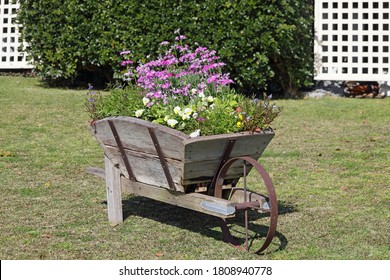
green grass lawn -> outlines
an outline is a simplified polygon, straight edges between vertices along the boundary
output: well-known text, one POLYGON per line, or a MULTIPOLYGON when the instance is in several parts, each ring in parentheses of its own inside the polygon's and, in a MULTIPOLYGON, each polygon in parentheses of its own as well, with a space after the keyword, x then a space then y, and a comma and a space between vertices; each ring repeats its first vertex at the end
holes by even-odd
POLYGON ((88 129, 88 115, 84 111, 85 91, 42 88, 36 78, 3 77, 0 81, 0 259, 299 259, 390 259, 390 98, 365 100, 361 99, 333 98, 277 101, 284 109, 282 115, 274 124, 276 135, 260 160, 272 177, 278 196, 280 213, 276 237, 266 255, 255 255, 240 251, 223 242, 218 220, 210 216, 139 197, 126 197, 124 211, 126 218, 124 224, 114 227, 108 225, 104 180, 85 173, 86 166, 103 167, 102 151, 88 129))

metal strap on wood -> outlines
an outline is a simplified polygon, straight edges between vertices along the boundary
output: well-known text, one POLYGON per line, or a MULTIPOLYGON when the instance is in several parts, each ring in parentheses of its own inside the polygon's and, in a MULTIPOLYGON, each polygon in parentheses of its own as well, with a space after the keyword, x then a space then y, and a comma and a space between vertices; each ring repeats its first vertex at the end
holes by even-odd
POLYGON ((131 181, 136 181, 136 179, 133 172, 132 171, 128 158, 126 154, 122 143, 118 133, 114 124, 112 120, 108 120, 108 122, 112 132, 117 144, 122 158, 131 181))
POLYGON ((169 170, 165 157, 160 146, 156 135, 153 127, 148 127, 149 132, 153 142, 160 161, 162 167, 168 183, 170 190, 176 191, 176 187, 169 170))
POLYGON ((217 169, 212 181, 210 190, 208 191, 213 192, 214 192, 214 188, 218 174, 224 164, 228 161, 233 148, 235 143, 237 139, 235 138, 230 138, 227 142, 226 144, 217 169))

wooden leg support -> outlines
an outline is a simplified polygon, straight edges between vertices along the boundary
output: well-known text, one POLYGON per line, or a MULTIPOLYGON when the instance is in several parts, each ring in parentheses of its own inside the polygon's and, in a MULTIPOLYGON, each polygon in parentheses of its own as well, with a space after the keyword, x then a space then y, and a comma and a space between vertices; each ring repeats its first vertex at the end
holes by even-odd
POLYGON ((113 165, 109 158, 105 154, 105 166, 106 184, 107 196, 108 214, 108 218, 110 225, 114 226, 123 222, 122 201, 120 179, 120 170, 113 165))

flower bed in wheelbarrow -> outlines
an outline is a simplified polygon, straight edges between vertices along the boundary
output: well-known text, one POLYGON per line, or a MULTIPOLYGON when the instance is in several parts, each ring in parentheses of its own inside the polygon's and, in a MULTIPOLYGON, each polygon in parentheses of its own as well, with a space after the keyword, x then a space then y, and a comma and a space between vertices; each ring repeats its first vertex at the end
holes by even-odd
MULTIPOLYGON (((224 64, 219 62, 215 52, 199 47, 193 52, 183 41, 185 36, 178 36, 176 44, 170 45, 165 41, 160 46, 166 50, 158 59, 134 68, 132 61, 126 58, 122 64, 128 67, 124 75, 129 85, 124 89, 117 89, 106 95, 89 92, 88 109, 92 118, 91 127, 95 137, 103 149, 105 158, 105 176, 107 189, 108 217, 111 224, 123 223, 122 204, 122 193, 134 194, 208 214, 219 218, 224 239, 231 244, 256 252, 264 251, 271 242, 276 230, 278 212, 276 194, 269 175, 257 161, 275 134, 269 125, 280 112, 280 108, 270 104, 269 96, 259 100, 254 96, 249 98, 235 92, 231 87, 232 81, 227 74, 222 74, 220 69, 224 64), (243 225, 244 237, 236 238, 231 229, 230 219, 243 213, 243 225), (267 220, 269 224, 266 234, 254 234, 250 229, 252 223, 265 215, 269 216, 267 220), (253 192, 247 183, 249 172, 258 174, 260 181, 255 183, 263 187, 264 193, 260 193, 257 188, 253 192), (252 241, 260 238, 260 244, 257 248, 252 241), (263 215, 251 215, 251 213, 263 213, 263 215)), ((126 51, 122 55, 128 56, 130 52, 126 51)))

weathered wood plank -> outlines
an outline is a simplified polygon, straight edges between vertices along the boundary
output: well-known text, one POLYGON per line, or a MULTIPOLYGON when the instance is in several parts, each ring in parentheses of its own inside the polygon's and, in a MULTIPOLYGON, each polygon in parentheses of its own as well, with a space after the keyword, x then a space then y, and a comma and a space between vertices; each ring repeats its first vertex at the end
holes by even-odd
POLYGON ((117 117, 113 118, 108 118, 95 122, 95 136, 101 144, 109 146, 117 146, 110 127, 107 120, 112 120, 120 137, 124 148, 131 150, 141 151, 145 153, 157 154, 155 147, 148 130, 151 127, 155 129, 155 134, 158 139, 160 144, 163 148, 164 156, 168 158, 173 158, 179 160, 183 159, 183 140, 189 138, 189 136, 174 129, 135 118, 127 117, 117 117))
MULTIPOLYGON (((184 150, 182 183, 185 185, 202 182, 206 182, 211 181, 216 172, 226 144, 231 138, 237 138, 230 155, 230 158, 241 156, 249 156, 257 160, 261 155, 275 134, 271 132, 264 132, 256 134, 242 133, 224 135, 206 136, 197 138, 184 140, 184 150)), ((242 176, 242 168, 236 163, 229 171, 227 178, 238 178, 242 176)))
POLYGON ((120 179, 120 172, 119 168, 115 167, 108 157, 105 155, 105 164, 106 186, 107 195, 108 215, 108 220, 111 225, 115 225, 123 223, 122 201, 120 179))
POLYGON ((96 138, 109 158, 116 164, 118 164, 122 174, 129 178, 124 162, 113 134, 112 129, 109 124, 109 120, 113 123, 118 134, 136 180, 149 184, 165 188, 169 188, 168 182, 157 153, 155 145, 148 129, 152 128, 161 147, 175 186, 178 192, 184 192, 184 188, 181 184, 182 168, 181 161, 183 157, 183 140, 189 138, 189 136, 168 127, 156 124, 135 118, 125 117, 115 117, 101 120, 95 123, 93 130, 96 138))
MULTIPOLYGON (((128 159, 133 171, 133 173, 137 181, 156 186, 164 188, 169 188, 169 185, 159 159, 156 155, 148 154, 131 150, 125 150, 128 159)), ((182 167, 181 161, 169 158, 166 158, 167 166, 171 175, 177 191, 182 192, 186 192, 182 184, 181 185, 182 167)), ((107 155, 114 164, 119 166, 122 174, 127 178, 129 178, 128 174, 119 150, 115 147, 105 146, 104 149, 107 155)))
POLYGON ((234 217, 234 213, 226 215, 213 211, 204 208, 201 204, 203 204, 206 202, 210 203, 214 203, 222 208, 226 208, 230 209, 235 207, 233 204, 227 200, 197 193, 184 194, 184 193, 173 192, 167 189, 155 187, 155 186, 144 184, 145 183, 134 182, 124 177, 121 177, 121 181, 122 191, 125 193, 129 193, 149 198, 166 203, 173 205, 178 206, 214 216, 222 218, 227 218, 234 217))
MULTIPOLYGON (((183 177, 185 181, 194 179, 202 177, 213 177, 217 170, 219 162, 218 160, 214 160, 208 161, 202 161, 186 163, 183 177)), ((228 175, 243 174, 242 167, 242 162, 238 161, 232 165, 228 172, 228 175)), ((253 158, 257 160, 261 155, 249 155, 253 158)), ((252 166, 248 165, 246 166, 249 168, 252 166)))
POLYGON ((266 147, 274 136, 274 133, 268 132, 257 133, 252 135, 246 132, 246 133, 225 134, 221 135, 207 136, 196 138, 187 139, 183 141, 184 145, 184 163, 205 160, 207 161, 215 159, 217 160, 221 158, 227 141, 232 138, 237 138, 230 156, 231 158, 239 156, 250 155, 261 155, 266 147))

